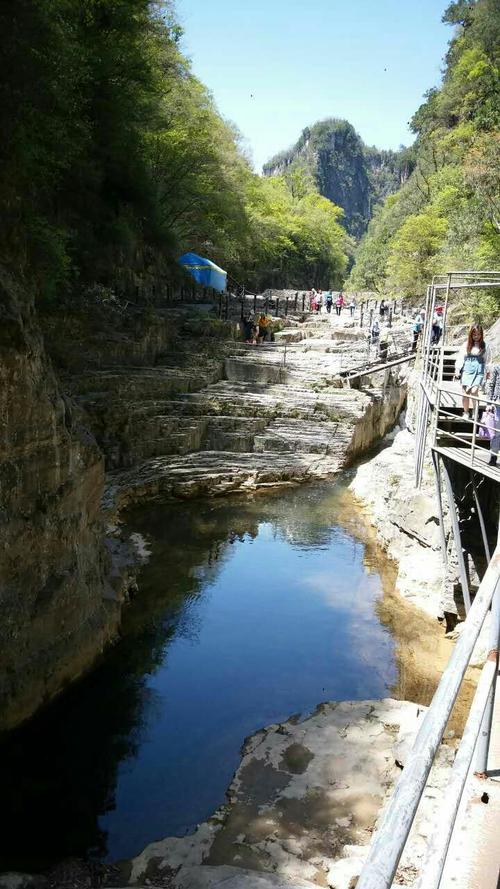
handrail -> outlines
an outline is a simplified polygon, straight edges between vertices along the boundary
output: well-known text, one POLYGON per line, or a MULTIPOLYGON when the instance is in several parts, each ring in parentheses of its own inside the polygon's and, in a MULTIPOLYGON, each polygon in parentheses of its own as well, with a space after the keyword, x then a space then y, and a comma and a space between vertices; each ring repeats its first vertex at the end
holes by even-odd
POLYGON ((425 863, 417 883, 416 889, 438 889, 444 868, 456 818, 471 762, 477 742, 479 732, 491 689, 496 676, 497 667, 496 660, 491 659, 487 661, 483 667, 456 757, 454 763, 451 777, 447 784, 446 793, 435 824, 430 832, 425 863))
MULTIPOLYGON (((500 596, 500 546, 497 545, 464 623, 463 630, 446 667, 432 701, 423 720, 411 751, 368 853, 366 861, 357 884, 357 889, 387 889, 391 886, 439 745, 459 691, 480 631, 495 594, 500 596)), ((426 889, 434 889, 439 883, 422 882, 426 889)), ((498 663, 498 645, 494 661, 498 663)), ((479 701, 474 712, 478 712, 480 708, 479 701)), ((496 608, 494 612, 498 617, 500 609, 496 608)), ((452 814, 454 823, 457 810, 452 814)), ((477 727, 476 739, 480 728, 480 723, 477 727)))
MULTIPOLYGON (((456 432, 448 429, 444 429, 439 426, 439 422, 441 418, 456 419, 456 415, 442 406, 441 401, 441 396, 443 392, 457 396, 455 389, 440 384, 437 388, 437 397, 435 407, 435 420, 432 439, 433 446, 437 446, 437 436, 449 438, 465 446, 470 456, 470 464, 473 468, 479 428, 486 428, 483 417, 479 418, 479 408, 481 404, 500 406, 500 401, 487 398, 483 395, 479 396, 467 396, 473 401, 474 407, 474 417, 462 417, 464 422, 472 424, 472 437, 470 441, 463 437, 465 433, 456 432)), ((500 434, 500 428, 494 424, 492 429, 495 434, 500 434)))

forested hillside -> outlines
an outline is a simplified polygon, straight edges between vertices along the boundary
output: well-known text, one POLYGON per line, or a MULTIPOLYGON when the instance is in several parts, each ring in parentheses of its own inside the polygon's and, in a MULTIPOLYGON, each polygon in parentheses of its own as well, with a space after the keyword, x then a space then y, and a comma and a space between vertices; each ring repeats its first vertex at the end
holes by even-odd
POLYGON ((356 130, 348 121, 330 117, 304 129, 293 147, 274 156, 264 166, 263 171, 266 176, 284 175, 288 178, 300 172, 316 186, 320 193, 345 210, 343 221, 348 232, 355 237, 359 237, 365 232, 375 206, 388 195, 396 191, 407 178, 413 167, 412 149, 402 149, 397 152, 365 146, 356 130))
MULTIPOLYGON (((422 294, 432 274, 459 268, 491 269, 500 266, 500 0, 460 0, 449 5, 443 19, 455 28, 446 58, 442 86, 427 93, 426 100, 413 117, 411 126, 417 137, 415 145, 415 169, 405 185, 378 209, 358 250, 355 264, 347 284, 353 288, 365 288, 411 296, 422 294)), ((495 314, 498 308, 494 294, 484 298, 480 307, 485 319, 495 314)))
POLYGON ((0 40, 3 71, 0 89, 0 198, 4 215, 0 245, 4 263, 34 282, 39 299, 58 300, 62 294, 102 286, 124 293, 142 281, 157 281, 175 274, 175 258, 187 249, 199 250, 226 268, 233 277, 257 286, 301 286, 341 282, 347 263, 348 240, 339 222, 341 211, 319 195, 312 182, 296 180, 292 191, 282 177, 269 181, 255 175, 239 146, 239 137, 233 126, 220 117, 206 88, 193 75, 181 49, 182 34, 169 4, 145 0, 20 0, 0 5, 0 40))

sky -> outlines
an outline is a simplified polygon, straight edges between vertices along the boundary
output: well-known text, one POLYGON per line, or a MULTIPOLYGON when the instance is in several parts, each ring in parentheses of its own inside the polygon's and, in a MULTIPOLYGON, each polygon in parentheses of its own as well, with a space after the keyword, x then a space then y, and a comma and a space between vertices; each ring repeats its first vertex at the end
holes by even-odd
POLYGON ((421 103, 425 91, 440 83, 442 62, 452 30, 440 21, 448 0, 291 0, 176 0, 177 17, 185 32, 181 48, 192 61, 193 71, 211 91, 221 114, 238 125, 257 170, 274 154, 294 144, 303 128, 329 116, 349 119, 366 144, 395 149, 414 140, 407 123, 421 103))

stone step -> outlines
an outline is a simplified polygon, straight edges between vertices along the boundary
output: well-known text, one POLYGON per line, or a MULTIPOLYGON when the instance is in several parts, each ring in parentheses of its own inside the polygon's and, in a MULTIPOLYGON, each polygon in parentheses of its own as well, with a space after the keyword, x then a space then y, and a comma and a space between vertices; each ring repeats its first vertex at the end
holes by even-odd
POLYGON ((71 379, 71 394, 92 400, 99 396, 113 396, 120 399, 143 400, 153 399, 200 390, 209 383, 216 382, 221 377, 220 369, 203 367, 194 369, 164 367, 130 368, 126 367, 101 370, 82 374, 71 379))
POLYGON ((352 437, 352 427, 329 422, 317 423, 310 422, 306 423, 302 420, 283 421, 279 420, 271 423, 265 431, 256 436, 254 448, 256 452, 270 451, 284 453, 313 453, 326 455, 337 453, 345 450, 352 437))

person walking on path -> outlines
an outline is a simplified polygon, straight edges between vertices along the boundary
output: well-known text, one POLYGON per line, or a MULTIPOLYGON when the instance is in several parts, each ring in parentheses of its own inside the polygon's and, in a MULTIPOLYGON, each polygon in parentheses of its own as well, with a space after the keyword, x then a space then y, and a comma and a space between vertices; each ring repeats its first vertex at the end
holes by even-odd
POLYGON ((268 338, 270 331, 270 319, 265 313, 261 313, 258 319, 258 337, 257 342, 260 343, 264 342, 268 338))
POLYGON ((381 320, 385 319, 384 318, 385 310, 385 301, 382 299, 380 303, 379 310, 379 315, 381 320))
POLYGON ((412 347, 411 351, 416 352, 417 348, 418 340, 423 327, 423 321, 420 313, 415 319, 412 330, 413 336, 412 347))
POLYGON ((442 307, 437 307, 434 315, 432 321, 432 328, 431 345, 438 345, 440 341, 442 333, 443 323, 443 311, 442 307))
POLYGON ((480 388, 489 376, 489 367, 491 360, 491 350, 484 340, 483 327, 479 324, 473 324, 470 329, 467 340, 460 350, 456 360, 455 369, 455 379, 460 379, 462 387, 463 419, 471 419, 472 411, 468 395, 477 396, 480 388))
POLYGON ((348 306, 350 313, 351 318, 353 317, 355 309, 356 309, 356 304, 355 300, 352 296, 348 306))
POLYGON ((493 414, 493 429, 491 429, 493 434, 490 440, 490 454, 489 465, 496 466, 500 447, 500 364, 494 364, 490 370, 490 374, 486 388, 486 397, 490 403, 486 409, 487 412, 493 414))
POLYGON ((340 292, 338 298, 337 296, 336 305, 336 312, 337 316, 341 315, 342 308, 344 307, 345 303, 345 301, 342 292, 340 292))
POLYGON ((326 295, 326 308, 328 315, 329 313, 330 315, 333 302, 333 296, 331 292, 332 291, 328 291, 326 295))

